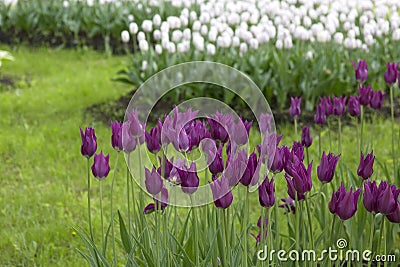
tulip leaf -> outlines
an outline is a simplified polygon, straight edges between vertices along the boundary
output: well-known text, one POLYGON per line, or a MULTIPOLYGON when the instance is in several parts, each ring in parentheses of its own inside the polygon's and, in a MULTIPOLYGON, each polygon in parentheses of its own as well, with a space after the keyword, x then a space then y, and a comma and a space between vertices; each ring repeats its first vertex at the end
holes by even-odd
MULTIPOLYGON (((217 237, 217 235, 214 235, 214 236, 211 243, 205 258, 203 262, 203 266, 209 266, 208 263, 210 259, 214 252, 214 248, 216 243, 217 237)), ((217 230, 218 232, 220 228, 220 225, 217 230)))
POLYGON ((118 211, 119 220, 120 226, 120 232, 122 243, 126 253, 130 253, 132 247, 131 244, 128 232, 127 231, 124 221, 120 213, 120 211, 118 211))

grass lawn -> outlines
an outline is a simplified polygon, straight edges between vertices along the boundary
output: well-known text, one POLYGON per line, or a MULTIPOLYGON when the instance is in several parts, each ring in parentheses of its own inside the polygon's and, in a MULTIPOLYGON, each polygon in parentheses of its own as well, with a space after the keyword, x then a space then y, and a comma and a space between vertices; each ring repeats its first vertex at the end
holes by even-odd
MULTIPOLYGON (((31 266, 35 265, 52 266, 83 266, 85 262, 75 249, 82 247, 82 242, 72 229, 73 226, 87 226, 86 206, 86 161, 80 154, 80 142, 79 127, 95 126, 99 149, 111 154, 110 168, 114 168, 115 155, 110 144, 110 128, 103 123, 95 121, 85 113, 85 108, 95 104, 116 99, 130 91, 130 87, 110 80, 119 69, 124 58, 120 57, 107 58, 102 54, 90 51, 56 50, 21 47, 12 52, 17 61, 4 63, 1 70, 2 75, 17 79, 15 87, 0 92, 0 251, 0 264, 7 266, 31 266)), ((391 175, 391 143, 390 120, 376 116, 373 123, 367 123, 365 130, 366 143, 370 143, 370 150, 374 149, 377 162, 374 175, 375 179, 384 179, 385 170, 379 164, 386 165, 391 175)), ((342 177, 348 177, 347 168, 355 175, 359 158, 355 127, 346 125, 343 132, 342 177)), ((331 150, 337 154, 336 127, 332 132, 322 131, 323 150, 331 150), (328 135, 334 139, 331 143, 328 135)), ((317 129, 313 129, 314 143, 310 150, 310 159, 314 161, 313 170, 314 175, 319 161, 317 129)), ((294 137, 293 125, 278 125, 278 132, 284 134, 283 144, 290 145, 294 137)), ((278 199, 285 196, 286 184, 281 173, 277 178, 278 199)), ((116 183, 120 201, 119 205, 123 205, 124 178, 116 183)), ((255 211, 259 211, 257 196, 252 194, 252 217, 256 219, 255 211)), ((95 186, 94 191, 94 217, 99 214, 96 198, 97 191, 95 186)), ((108 193, 111 179, 107 179, 104 192, 108 193)), ((123 161, 120 159, 120 172, 123 178, 123 161)), ((101 223, 96 219, 95 226, 101 223)), ((0 47, 0 49, 11 49, 8 47, 0 47)))

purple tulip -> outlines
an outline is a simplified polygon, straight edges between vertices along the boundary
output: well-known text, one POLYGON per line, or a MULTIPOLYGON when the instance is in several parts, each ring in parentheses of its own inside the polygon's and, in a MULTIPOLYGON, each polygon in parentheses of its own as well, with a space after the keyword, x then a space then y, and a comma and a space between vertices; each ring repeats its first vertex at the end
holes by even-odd
POLYGON ((291 153, 297 156, 298 160, 299 158, 301 162, 302 161, 304 160, 304 148, 301 142, 297 142, 295 140, 292 146, 291 153))
POLYGON ((145 170, 145 185, 148 192, 153 195, 157 195, 161 190, 163 186, 163 182, 160 175, 156 170, 155 167, 153 167, 151 173, 146 167, 145 170))
POLYGON ((284 203, 278 206, 280 208, 284 208, 285 210, 285 214, 293 212, 291 213, 295 214, 296 210, 295 201, 290 197, 286 198, 281 198, 281 201, 284 203))
POLYGON ((284 167, 284 161, 285 157, 284 156, 284 152, 282 148, 281 147, 277 147, 275 151, 274 159, 270 167, 270 171, 274 172, 272 173, 277 173, 282 172, 282 171, 284 167))
POLYGON ((323 183, 327 183, 331 182, 334 176, 335 169, 340 157, 340 154, 339 156, 335 156, 331 153, 330 152, 327 156, 324 150, 321 160, 320 164, 317 168, 317 175, 319 180, 323 183))
POLYGON ((389 85, 392 85, 397 82, 396 81, 398 73, 398 68, 399 64, 393 63, 387 63, 387 70, 384 74, 384 78, 386 83, 389 85))
POLYGON ((349 99, 348 103, 347 110, 350 115, 354 117, 360 115, 360 104, 358 96, 350 96, 349 99))
POLYGON ((267 175, 264 179, 264 180, 260 186, 259 185, 258 190, 259 202, 262 207, 271 207, 274 205, 275 201, 275 195, 274 178, 272 178, 270 182, 267 175))
POLYGON ((184 129, 182 129, 178 136, 178 147, 174 147, 178 150, 183 151, 188 151, 188 150, 190 146, 190 142, 189 137, 184 129))
POLYGON ((135 150, 137 143, 137 139, 133 136, 130 133, 130 123, 131 122, 127 121, 122 124, 122 143, 123 151, 127 153, 129 153, 135 150))
POLYGON ((111 120, 110 125, 111 123, 112 133, 111 142, 112 146, 115 150, 120 151, 123 149, 122 142, 122 123, 117 121, 113 122, 111 120))
POLYGON ((170 175, 171 172, 174 166, 172 163, 174 159, 173 156, 170 161, 166 158, 165 159, 163 163, 163 160, 160 156, 159 158, 160 166, 157 170, 157 171, 161 177, 166 178, 164 179, 169 179, 170 175), (162 172, 164 172, 163 174, 162 176, 162 172), (163 170, 161 169, 164 168, 163 170))
POLYGON ((185 170, 177 170, 180 172, 181 182, 181 188, 184 193, 188 194, 192 194, 197 191, 199 184, 199 178, 197 174, 196 166, 195 162, 192 162, 190 166, 190 167, 185 170))
POLYGON ((371 108, 376 109, 381 109, 384 97, 385 97, 385 93, 379 90, 380 91, 372 91, 371 94, 370 104, 371 108))
POLYGON ((272 164, 273 158, 274 155, 272 154, 275 150, 282 138, 282 135, 278 136, 276 136, 276 132, 272 134, 263 136, 263 139, 261 145, 257 147, 260 156, 259 157, 264 164, 266 159, 268 159, 268 164, 266 165, 270 166, 272 164))
POLYGON ((94 157, 94 162, 91 168, 92 170, 92 172, 95 178, 101 179, 107 177, 108 174, 110 170, 109 161, 109 155, 105 156, 104 155, 102 151, 101 150, 100 154, 95 154, 94 157))
POLYGON ((252 180, 257 168, 258 163, 257 156, 255 152, 251 153, 247 162, 247 166, 239 182, 245 186, 248 186, 252 180))
POLYGON ((265 135, 269 134, 269 133, 271 129, 271 125, 273 117, 272 114, 267 113, 265 114, 261 114, 259 120, 259 126, 261 133, 261 134, 265 135))
POLYGON ((213 178, 213 182, 209 183, 212 192, 215 205, 218 208, 226 209, 230 206, 233 200, 233 196, 231 191, 230 191, 228 179, 223 176, 225 175, 222 175, 220 179, 217 179, 214 175, 213 178))
POLYGON ((189 151, 193 150, 193 148, 198 147, 201 141, 206 138, 210 138, 211 137, 210 133, 207 128, 206 124, 202 121, 196 120, 197 121, 192 121, 189 128, 188 128, 187 132, 189 139, 189 151))
POLYGON ((300 158, 293 152, 295 151, 292 147, 292 151, 286 146, 282 146, 283 153, 284 157, 284 168, 285 172, 289 174, 290 176, 294 175, 292 173, 292 165, 297 165, 302 163, 302 159, 298 159, 300 158))
POLYGON ((300 116, 301 112, 300 103, 301 105, 301 97, 291 97, 291 104, 289 112, 290 112, 290 116, 293 117, 297 116, 298 117, 300 116))
POLYGON ((229 136, 227 130, 231 124, 235 123, 231 114, 225 114, 217 112, 217 113, 213 115, 209 118, 207 118, 208 123, 210 127, 210 131, 211 137, 215 140, 219 140, 223 143, 227 143, 229 136))
POLYGON ((142 137, 144 134, 145 129, 145 125, 141 123, 138 117, 138 112, 137 110, 133 110, 131 113, 127 113, 127 115, 129 123, 129 132, 131 136, 138 138, 142 137))
POLYGON ((216 175, 224 170, 224 163, 222 155, 222 146, 220 146, 217 151, 217 153, 216 153, 213 161, 209 164, 209 168, 210 172, 214 175, 216 175))
POLYGON ((326 116, 324 108, 321 104, 319 104, 316 109, 316 114, 314 116, 314 122, 317 124, 321 125, 326 123, 326 116))
POLYGON ((302 139, 301 144, 305 147, 310 147, 312 144, 312 138, 310 134, 310 130, 309 126, 303 126, 302 129, 302 139))
POLYGON ((299 194, 304 194, 310 191, 312 187, 311 173, 312 169, 312 162, 309 164, 307 170, 302 162, 299 164, 292 164, 291 169, 292 167, 292 174, 294 187, 299 194))
POLYGON ((332 214, 336 214, 341 220, 346 220, 350 218, 354 215, 357 210, 357 205, 359 194, 360 196, 361 189, 357 189, 354 193, 352 187, 348 193, 342 183, 337 192, 333 192, 331 201, 329 203, 329 209, 332 214))
MULTIPOLYGON (((248 162, 248 158, 247 153, 245 150, 240 150, 235 157, 233 155, 228 159, 226 164, 226 168, 223 174, 224 176, 228 181, 229 186, 232 187, 237 185, 245 173, 247 166, 248 162)), ((255 169, 252 176, 251 175, 252 180, 250 180, 250 184, 252 185, 258 181, 258 174, 259 170, 255 169)))
POLYGON ((367 154, 367 155, 364 159, 364 155, 361 151, 359 166, 357 172, 358 176, 364 179, 365 180, 371 177, 373 173, 374 156, 372 151, 371 153, 367 154))
POLYGON ((368 76, 368 67, 365 60, 359 60, 358 63, 352 62, 353 65, 355 70, 355 77, 358 82, 364 82, 367 80, 368 76))
POLYGON ((329 116, 333 114, 333 105, 330 97, 323 97, 321 98, 320 99, 320 103, 323 107, 326 116, 329 116))
POLYGON ((387 219, 391 222, 394 223, 400 223, 400 203, 398 200, 397 203, 395 211, 393 213, 386 215, 387 219))
POLYGON ((93 156, 97 149, 97 140, 94 129, 90 127, 88 127, 85 129, 85 133, 80 127, 80 132, 82 141, 81 150, 81 154, 86 157, 89 158, 93 156))
POLYGON ((178 158, 174 163, 172 168, 170 172, 169 179, 168 177, 169 182, 170 182, 175 185, 180 185, 182 181, 185 177, 181 177, 184 175, 186 175, 186 173, 182 170, 186 170, 186 168, 185 161, 178 158))
POLYGON ((297 196, 297 200, 303 200, 305 199, 305 195, 296 191, 295 187, 294 186, 294 182, 291 178, 286 172, 285 174, 285 178, 287 182, 287 186, 288 188, 287 192, 291 199, 296 199, 296 194, 297 196))
POLYGON ((150 129, 150 132, 145 131, 145 137, 146 143, 148 150, 152 153, 157 153, 161 148, 161 136, 162 124, 161 120, 158 120, 158 125, 150 129))
POLYGON ((343 116, 345 113, 345 109, 346 101, 347 97, 345 96, 341 96, 339 97, 334 97, 334 100, 333 111, 336 116, 343 116))
POLYGON ((358 91, 358 96, 360 104, 361 105, 365 106, 369 105, 371 97, 372 90, 371 86, 365 87, 364 85, 360 85, 358 91))
POLYGON ((376 181, 371 182, 369 180, 364 183, 364 190, 363 203, 366 210, 372 213, 379 213, 377 206, 377 201, 380 193, 376 183, 376 181))
MULTIPOLYGON (((155 199, 156 204, 160 207, 157 207, 163 211, 167 206, 168 198, 168 190, 163 186, 161 190, 161 206, 158 199, 155 199)), ((145 214, 149 214, 155 211, 156 209, 155 203, 149 203, 144 209, 143 213, 145 214)))
POLYGON ((387 181, 384 181, 380 183, 378 190, 379 193, 378 197, 376 201, 376 205, 377 211, 385 215, 388 215, 396 211, 397 206, 398 198, 400 191, 400 189, 397 189, 395 185, 389 185, 387 181))

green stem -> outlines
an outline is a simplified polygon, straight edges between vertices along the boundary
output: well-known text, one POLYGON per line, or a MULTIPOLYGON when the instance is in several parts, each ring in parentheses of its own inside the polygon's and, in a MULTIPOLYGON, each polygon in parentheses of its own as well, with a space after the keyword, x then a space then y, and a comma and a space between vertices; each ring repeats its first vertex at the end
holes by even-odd
MULTIPOLYGON (((268 251, 272 251, 273 247, 272 249, 271 231, 271 227, 270 214, 271 210, 272 209, 268 208, 266 210, 266 216, 268 219, 267 229, 268 229, 266 237, 267 239, 267 245, 268 251)), ((267 261, 267 266, 270 266, 271 260, 268 256, 267 261)), ((266 220, 261 223, 264 224, 266 220)))
MULTIPOLYGON (((139 180, 140 185, 142 185, 143 173, 142 173, 143 171, 142 156, 140 143, 139 136, 137 139, 137 147, 139 155, 139 180)), ((139 190, 139 200, 140 204, 139 211, 142 211, 144 207, 143 190, 139 190)), ((141 220, 141 224, 143 228, 144 225, 143 224, 143 216, 140 216, 141 220)))
POLYGON ((300 240, 299 225, 300 215, 299 202, 298 197, 296 191, 295 194, 295 205, 296 209, 295 218, 296 216, 295 225, 295 232, 296 242, 295 246, 297 251, 300 251, 300 240))
POLYGON ((117 155, 115 165, 114 164, 115 168, 113 174, 112 181, 110 198, 111 220, 112 241, 113 253, 113 266, 117 266, 117 261, 115 243, 114 222, 113 203, 113 196, 115 177, 116 171, 120 152, 117 152, 117 155))
POLYGON ((396 183, 396 174, 397 176, 396 168, 397 164, 396 163, 395 146, 395 142, 394 123, 394 102, 393 98, 394 98, 393 86, 390 86, 390 96, 391 114, 391 120, 392 142, 392 146, 391 151, 392 149, 393 165, 393 176, 396 183))
POLYGON ((246 191, 245 195, 244 212, 244 249, 243 266, 246 267, 248 266, 248 244, 247 240, 248 236, 248 228, 249 212, 249 208, 248 204, 249 198, 249 192, 247 187, 243 187, 246 191))
MULTIPOLYGON (((369 247, 367 248, 371 251, 373 251, 373 241, 375 226, 375 214, 372 214, 371 218, 372 218, 370 227, 370 229, 371 227, 370 232, 369 247)), ((369 261, 368 263, 368 267, 370 267, 372 263, 372 261, 369 261)))
POLYGON ((294 139, 297 139, 298 138, 297 133, 298 135, 297 126, 297 116, 295 116, 294 119, 295 133, 296 138, 294 139))
POLYGON ((88 214, 89 228, 91 239, 94 243, 93 232, 92 224, 91 213, 91 200, 90 193, 91 189, 90 172, 90 162, 88 157, 87 160, 87 173, 88 191, 88 195, 87 193, 88 199, 87 198, 88 206, 88 214))
POLYGON ((379 254, 381 251, 381 245, 382 237, 384 237, 383 235, 384 221, 384 217, 382 217, 382 220, 380 230, 380 234, 378 242, 378 250, 377 250, 379 254))
MULTIPOLYGON (((223 218, 223 224, 225 239, 225 243, 224 250, 225 248, 225 253, 224 253, 227 258, 230 253, 226 253, 228 252, 227 248, 229 247, 228 234, 227 227, 228 229, 226 214, 226 209, 224 209, 222 210, 223 218)), ((228 262, 227 260, 226 263, 228 262)))
POLYGON ((309 199, 306 199, 305 201, 307 213, 309 226, 310 236, 311 242, 311 246, 314 250, 314 243, 313 234, 312 225, 311 214, 308 202, 309 202, 309 199))
POLYGON ((193 242, 194 247, 195 261, 196 266, 200 266, 199 253, 200 255, 198 244, 198 223, 197 216, 196 207, 192 207, 193 211, 192 215, 193 217, 194 229, 195 229, 194 234, 194 244, 193 242))
POLYGON ((321 151, 322 147, 321 144, 322 140, 321 139, 321 135, 322 127, 319 127, 318 137, 319 145, 319 155, 323 154, 322 153, 321 151))
MULTIPOLYGON (((333 235, 334 231, 334 227, 336 219, 336 215, 334 215, 333 218, 331 226, 330 240, 330 244, 334 244, 333 235)), ((331 267, 332 267, 332 261, 327 258, 328 262, 328 266, 331 267)))
POLYGON ((360 139, 360 151, 364 150, 363 149, 363 139, 364 123, 364 108, 361 104, 360 110, 361 108, 361 116, 360 118, 361 122, 360 139))
POLYGON ((308 147, 306 147, 306 151, 307 165, 311 164, 310 163, 309 158, 309 152, 308 147))
POLYGON ((156 242, 155 246, 156 252, 156 266, 159 267, 160 267, 160 249, 159 251, 160 245, 160 240, 159 236, 160 234, 159 215, 159 201, 157 201, 157 197, 156 195, 154 199, 155 205, 155 222, 156 230, 155 228, 156 242))
POLYGON ((329 118, 327 118, 326 122, 327 120, 328 131, 329 143, 330 147, 330 151, 332 151, 332 145, 331 130, 330 122, 329 118))
POLYGON ((105 245, 104 236, 104 225, 103 210, 102 191, 102 184, 101 180, 99 180, 100 186, 99 184, 100 190, 100 204, 101 220, 101 224, 102 240, 102 244, 103 254, 105 254, 106 249, 105 245))
POLYGON ((130 204, 131 206, 130 195, 130 191, 131 187, 130 184, 129 161, 129 154, 128 157, 128 165, 126 169, 126 174, 127 190, 127 194, 128 212, 128 229, 129 237, 131 234, 131 209, 130 204))
MULTIPOLYGON (((382 217, 383 223, 383 232, 384 242, 383 240, 384 244, 383 242, 384 246, 384 254, 386 257, 387 253, 387 248, 386 237, 387 227, 385 223, 385 217, 382 217)), ((384 262, 384 267, 387 267, 387 261, 384 262)))

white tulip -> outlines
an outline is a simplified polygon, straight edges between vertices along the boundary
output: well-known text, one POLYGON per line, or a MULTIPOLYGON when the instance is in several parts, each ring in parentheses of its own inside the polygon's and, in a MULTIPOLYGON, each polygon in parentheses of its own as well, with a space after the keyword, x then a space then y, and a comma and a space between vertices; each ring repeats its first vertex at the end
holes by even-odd
POLYGON ((149 45, 147 41, 146 40, 143 40, 139 41, 139 47, 140 51, 145 52, 147 52, 149 49, 149 45))
POLYGON ((202 25, 200 31, 203 36, 206 36, 208 32, 208 28, 207 25, 202 25))
POLYGON ((69 2, 67 1, 63 1, 63 6, 64 8, 68 8, 69 6, 69 2))
POLYGON ((189 17, 191 21, 195 21, 197 18, 197 13, 195 11, 191 11, 189 17))
POLYGON ((121 32, 121 39, 123 43, 128 43, 130 40, 130 35, 128 31, 125 30, 121 32))
POLYGON ((192 25, 192 30, 197 32, 200 31, 200 30, 202 26, 200 21, 194 21, 194 23, 192 25))
POLYGON ((243 54, 247 52, 248 51, 248 47, 246 43, 241 43, 239 49, 241 54, 242 53, 243 54))
POLYGON ((198 35, 194 35, 193 38, 193 44, 196 50, 199 51, 204 51, 204 39, 203 37, 198 35))
POLYGON ((138 32, 138 26, 135 22, 131 22, 129 25, 129 32, 134 35, 136 35, 138 32))
POLYGON ((186 28, 183 32, 183 38, 186 40, 191 40, 192 34, 191 35, 191 30, 188 28, 186 28))
POLYGON ((293 47, 292 38, 289 36, 288 36, 283 40, 283 44, 284 48, 289 49, 293 47))
POLYGON ((208 38, 211 42, 215 42, 217 38, 218 34, 218 32, 216 31, 212 31, 210 30, 208 34, 208 38))
POLYGON ((184 43, 178 43, 177 47, 177 51, 178 53, 182 53, 186 52, 186 47, 184 43))
POLYGON ((279 39, 277 40, 275 45, 277 49, 282 49, 283 47, 283 43, 281 39, 279 39))
POLYGON ((206 45, 208 46, 207 47, 206 51, 207 49, 207 54, 210 55, 215 55, 216 53, 216 49, 215 45, 214 45, 210 43, 206 45))
POLYGON ((312 60, 313 58, 313 52, 312 51, 308 51, 306 54, 306 59, 308 60, 312 60))
POLYGON ((161 55, 162 53, 163 48, 162 47, 160 44, 156 44, 155 46, 155 50, 156 54, 161 55))
POLYGON ((176 43, 180 41, 182 38, 183 34, 181 30, 174 30, 172 33, 172 41, 176 43))
POLYGON ((157 15, 154 15, 153 20, 152 20, 155 27, 159 27, 161 24, 162 20, 160 15, 159 14, 155 14, 157 15))
POLYGON ((172 29, 176 29, 181 27, 181 22, 180 18, 179 18, 175 16, 169 16, 167 19, 168 25, 169 23, 169 28, 172 29))
POLYGON ((131 14, 129 14, 128 17, 128 21, 130 22, 134 21, 134 16, 131 14))
POLYGON ((160 30, 156 29, 153 33, 153 37, 155 41, 157 41, 161 40, 162 35, 160 30))
POLYGON ((234 47, 238 47, 240 44, 240 38, 237 36, 233 36, 232 41, 232 46, 234 47))
POLYGON ((175 53, 176 52, 176 48, 175 43, 171 42, 170 42, 167 49, 169 53, 175 53))
POLYGON ((259 46, 259 43, 257 39, 253 38, 251 40, 250 38, 249 44, 250 48, 254 49, 252 50, 257 50, 259 46))
POLYGON ((334 38, 334 42, 338 44, 342 44, 343 43, 343 39, 344 39, 343 33, 339 32, 337 32, 336 34, 335 32, 334 38))
POLYGON ((137 40, 139 41, 147 39, 146 38, 146 37, 144 33, 145 32, 138 32, 137 36, 137 40))
POLYGON ((142 23, 141 27, 144 32, 151 32, 153 28, 153 24, 151 20, 144 20, 142 23))
POLYGON ((147 69, 148 65, 148 63, 145 59, 143 62, 142 60, 142 64, 141 68, 143 71, 147 69))
POLYGON ((163 32, 169 32, 170 28, 169 23, 166 21, 165 21, 161 23, 160 30, 163 32))

